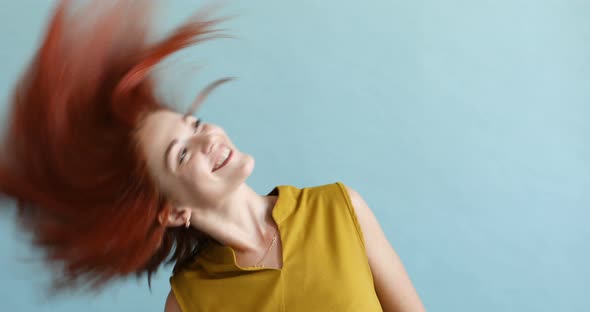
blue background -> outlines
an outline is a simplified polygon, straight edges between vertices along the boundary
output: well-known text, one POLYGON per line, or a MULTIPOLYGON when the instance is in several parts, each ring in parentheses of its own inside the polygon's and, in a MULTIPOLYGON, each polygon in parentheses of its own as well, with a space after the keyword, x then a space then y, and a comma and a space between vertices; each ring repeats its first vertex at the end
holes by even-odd
MULTIPOLYGON (((202 111, 204 119, 224 126, 237 146, 253 155, 258 163, 248 183, 262 194, 278 184, 290 184, 302 187, 342 181, 361 193, 380 221, 390 241, 402 259, 428 311, 590 311, 589 227, 590 183, 590 1, 561 0, 437 1, 433 0, 409 1, 379 0, 355 1, 318 0, 278 1, 228 1, 223 12, 240 16, 225 24, 236 38, 220 40, 187 50, 162 66, 162 96, 185 108, 198 90, 211 80, 228 74, 240 79, 214 93, 202 111)), ((28 260, 34 253, 24 244, 9 212, 0 214, 0 304, 3 311, 162 311, 168 286, 169 267, 158 273, 151 293, 143 280, 122 281, 97 296, 65 295, 48 301, 39 294, 49 275, 42 265, 28 260)), ((37 46, 54 1, 0 1, 0 93, 3 114, 10 91, 37 46)), ((202 1, 169 1, 160 8, 159 31, 175 26, 201 5, 202 1)))

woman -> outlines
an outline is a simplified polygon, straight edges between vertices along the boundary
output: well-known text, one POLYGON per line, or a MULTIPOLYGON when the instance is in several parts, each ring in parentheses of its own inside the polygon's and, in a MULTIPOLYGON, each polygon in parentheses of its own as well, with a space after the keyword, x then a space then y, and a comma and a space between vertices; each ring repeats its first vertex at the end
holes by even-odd
POLYGON ((398 257, 387 241, 376 219, 359 194, 340 183, 301 189, 290 186, 278 186, 266 196, 257 195, 245 182, 255 166, 253 158, 237 149, 220 127, 200 121, 192 115, 212 89, 229 79, 217 80, 201 93, 188 113, 180 114, 165 106, 155 95, 151 69, 166 57, 182 48, 221 35, 214 27, 220 21, 208 18, 210 10, 204 10, 162 40, 148 44, 145 24, 149 9, 146 3, 95 1, 72 14, 66 1, 62 1, 54 14, 43 42, 28 71, 16 88, 0 162, 0 191, 17 200, 21 225, 33 234, 34 243, 46 252, 46 261, 57 265, 54 290, 85 287, 97 290, 116 278, 147 273, 148 279, 163 262, 175 263, 170 292, 166 301, 166 311, 421 311, 423 307, 398 257))

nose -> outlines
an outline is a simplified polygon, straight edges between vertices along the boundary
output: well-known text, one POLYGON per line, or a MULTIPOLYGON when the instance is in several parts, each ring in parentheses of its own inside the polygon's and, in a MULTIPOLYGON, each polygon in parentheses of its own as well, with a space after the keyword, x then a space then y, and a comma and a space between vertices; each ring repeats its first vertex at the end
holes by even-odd
POLYGON ((206 155, 210 152, 214 144, 214 136, 207 133, 200 133, 202 134, 195 135, 189 138, 187 143, 187 147, 194 153, 201 153, 206 155))
POLYGON ((200 132, 190 138, 187 145, 195 152, 202 153, 206 155, 210 153, 213 149, 216 144, 222 143, 226 141, 225 134, 222 129, 214 125, 207 124, 202 127, 200 132))

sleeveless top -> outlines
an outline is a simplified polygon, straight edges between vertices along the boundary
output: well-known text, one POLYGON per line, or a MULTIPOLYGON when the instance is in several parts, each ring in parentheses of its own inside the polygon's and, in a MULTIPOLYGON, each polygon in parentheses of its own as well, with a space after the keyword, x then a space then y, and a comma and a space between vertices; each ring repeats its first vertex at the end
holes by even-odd
POLYGON ((382 311, 374 286, 372 275, 366 254, 363 235, 346 189, 340 182, 321 186, 299 189, 292 186, 276 186, 269 195, 279 195, 271 215, 278 226, 282 247, 283 269, 241 267, 237 264, 234 250, 230 247, 213 244, 206 248, 187 269, 173 275, 170 279, 173 292, 182 311, 187 312, 232 311, 241 312, 259 311, 308 312, 312 311, 365 312, 382 311))

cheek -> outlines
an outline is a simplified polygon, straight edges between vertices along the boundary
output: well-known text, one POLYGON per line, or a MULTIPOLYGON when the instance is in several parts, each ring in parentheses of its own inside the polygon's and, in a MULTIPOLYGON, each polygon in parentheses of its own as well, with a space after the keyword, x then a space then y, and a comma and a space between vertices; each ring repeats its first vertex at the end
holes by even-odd
POLYGON ((210 180, 207 176, 203 171, 203 168, 195 168, 195 166, 190 166, 188 165, 183 168, 183 172, 176 177, 177 181, 178 188, 177 189, 179 193, 182 193, 187 196, 186 200, 189 200, 189 202, 194 202, 195 195, 198 199, 211 191, 207 189, 211 185, 210 180))
POLYGON ((201 160, 193 159, 188 163, 181 169, 182 171, 181 175, 180 175, 185 182, 190 182, 197 183, 202 180, 206 180, 210 175, 210 170, 205 162, 201 160))

